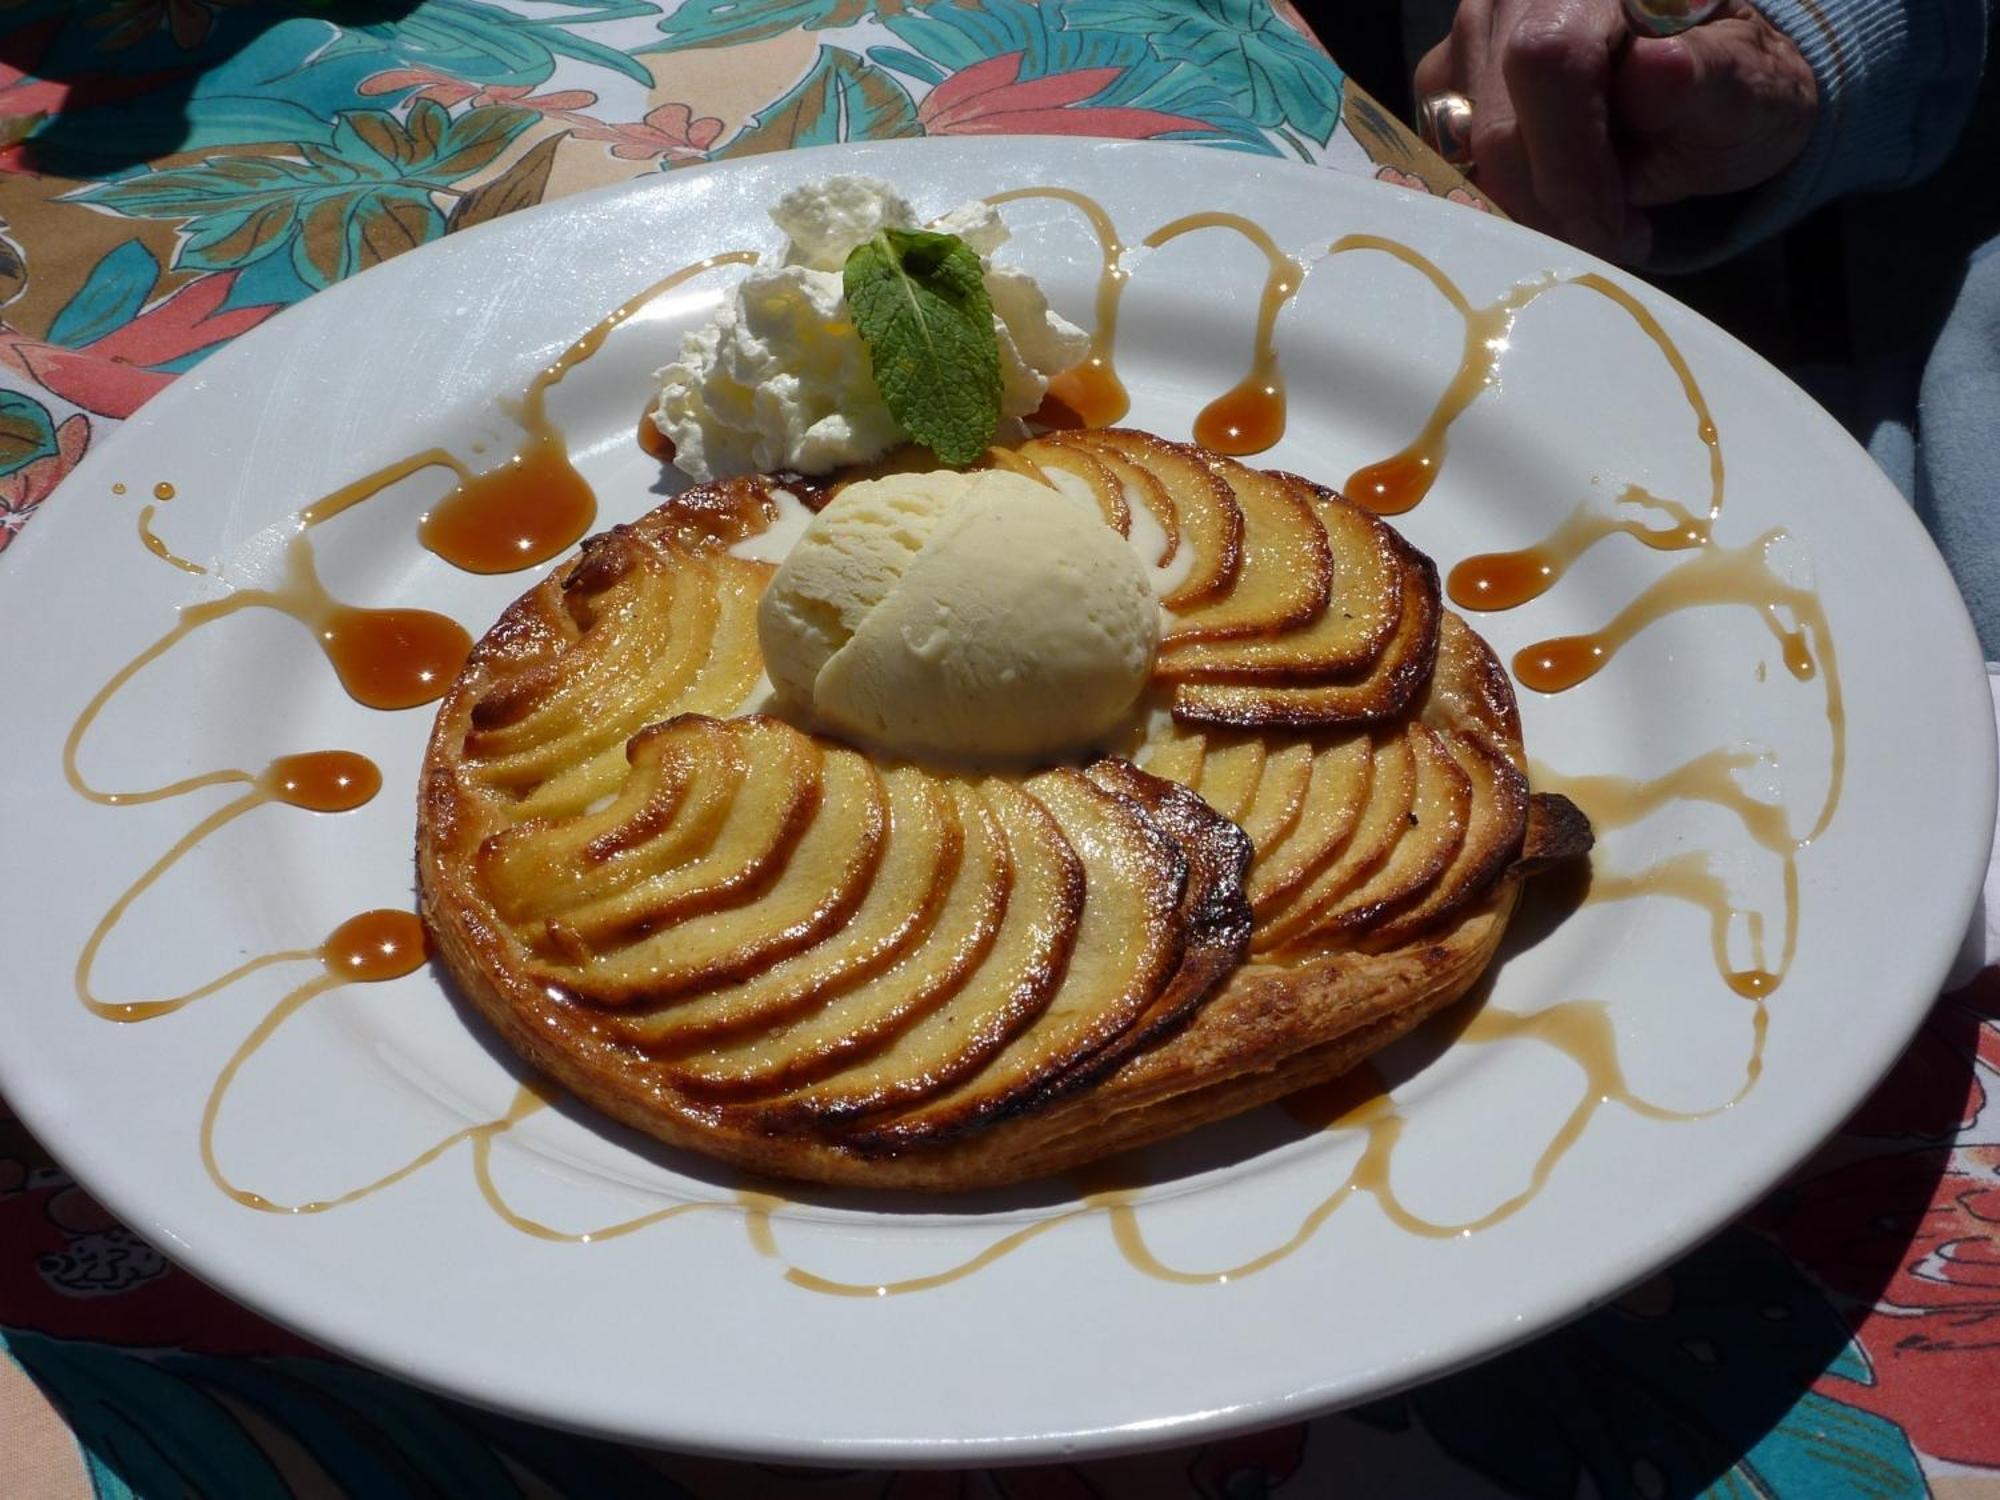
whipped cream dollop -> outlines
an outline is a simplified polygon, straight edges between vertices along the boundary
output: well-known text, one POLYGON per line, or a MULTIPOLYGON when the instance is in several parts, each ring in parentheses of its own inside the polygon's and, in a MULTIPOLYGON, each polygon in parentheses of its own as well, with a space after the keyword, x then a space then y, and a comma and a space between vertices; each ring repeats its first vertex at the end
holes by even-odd
POLYGON ((733 474, 787 470, 813 475, 881 457, 908 437, 873 385, 868 352, 847 311, 842 273, 848 254, 882 228, 924 228, 958 236, 981 258, 1000 350, 1002 420, 1027 417, 1042 403, 1049 377, 1078 363, 1088 351, 1088 335, 1055 313, 1031 275, 990 259, 1010 236, 996 209, 970 202, 925 226, 894 187, 875 179, 850 174, 803 186, 784 194, 770 214, 788 241, 777 263, 755 266, 712 322, 684 336, 678 359, 659 370, 660 391, 653 421, 674 446, 676 467, 698 482, 733 474))

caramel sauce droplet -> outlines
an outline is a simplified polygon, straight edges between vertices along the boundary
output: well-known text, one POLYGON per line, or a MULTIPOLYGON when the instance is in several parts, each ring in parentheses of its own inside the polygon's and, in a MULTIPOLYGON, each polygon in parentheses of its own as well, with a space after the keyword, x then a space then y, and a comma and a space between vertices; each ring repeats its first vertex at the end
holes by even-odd
POLYGON ((1199 413, 1192 432, 1197 443, 1221 453, 1240 456, 1259 453, 1273 446, 1282 436, 1286 425, 1286 401, 1283 386, 1275 383, 1260 383, 1254 376, 1211 403, 1199 413))
POLYGON ((1447 578, 1447 593, 1461 607, 1484 611, 1512 609, 1539 596, 1560 576, 1556 559, 1540 547, 1532 547, 1515 552, 1483 554, 1468 558, 1453 567, 1447 578))
POLYGON ((1579 635, 1550 639, 1522 649, 1513 660, 1514 673, 1522 684, 1536 691, 1552 694, 1569 689, 1590 678, 1609 661, 1615 647, 1598 635, 1579 635))
POLYGON ((1442 453, 1406 452, 1363 467, 1351 475, 1342 493, 1354 503, 1379 515, 1398 515, 1413 509, 1427 496, 1439 470, 1442 453))
POLYGON ((1052 377, 1044 401, 1030 420, 1046 428, 1111 427, 1130 411, 1130 396, 1108 360, 1093 355, 1075 366, 1052 377))
POLYGON ((124 495, 127 491, 127 486, 122 482, 116 482, 111 486, 113 495, 124 495))
POLYGON ((152 492, 155 500, 162 502, 170 501, 175 498, 176 492, 175 487, 171 484, 163 481, 155 485, 152 492))
POLYGON ((655 418, 658 407, 657 395, 646 407, 637 427, 637 437, 639 448, 649 456, 664 464, 673 462, 676 451, 673 441, 656 425, 655 418))
POLYGON ((535 434, 507 463, 464 480, 421 521, 419 536, 423 545, 458 568, 478 574, 506 573, 544 562, 560 554, 580 538, 595 519, 597 504, 593 491, 571 463, 561 441, 553 433, 535 434))
POLYGON ((414 609, 363 609, 338 604, 324 614, 316 630, 322 648, 347 693, 365 706, 383 710, 397 710, 426 704, 441 696, 464 664, 473 644, 467 632, 453 620, 429 611, 414 609))
POLYGON ((334 813, 355 810, 370 801, 380 789, 383 777, 377 765, 365 756, 350 751, 330 750, 285 756, 271 762, 257 782, 276 801, 315 812, 334 813))
POLYGON ((328 972, 348 981, 377 982, 391 980, 412 973, 424 963, 428 955, 428 940, 421 921, 412 913, 394 909, 380 909, 364 912, 344 922, 328 936, 319 953, 328 972))

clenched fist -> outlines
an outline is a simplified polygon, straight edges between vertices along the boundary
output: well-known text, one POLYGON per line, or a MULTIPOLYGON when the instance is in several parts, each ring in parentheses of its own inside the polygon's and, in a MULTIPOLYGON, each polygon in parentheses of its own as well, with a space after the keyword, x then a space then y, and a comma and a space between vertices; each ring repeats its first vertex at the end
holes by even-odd
POLYGON ((1638 35, 1629 27, 1617 0, 1461 0, 1450 35, 1420 61, 1414 78, 1418 95, 1454 90, 1472 100, 1470 147, 1478 186, 1516 220, 1561 236, 1584 250, 1629 262, 1644 259, 1652 241, 1647 210, 1685 199, 1744 191, 1775 177, 1804 148, 1818 111, 1817 87, 1811 68, 1790 41, 1743 0, 1727 0, 1709 21, 1670 39, 1638 35))

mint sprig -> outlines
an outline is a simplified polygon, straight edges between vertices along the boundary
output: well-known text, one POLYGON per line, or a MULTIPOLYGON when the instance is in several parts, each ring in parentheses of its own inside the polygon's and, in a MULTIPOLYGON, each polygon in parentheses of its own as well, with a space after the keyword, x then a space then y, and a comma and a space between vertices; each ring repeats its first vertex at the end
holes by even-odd
POLYGON ((843 273, 844 293, 856 327, 869 352, 873 379, 886 405, 909 435, 949 465, 970 464, 984 452, 999 422, 1001 385, 998 342, 979 256, 956 235, 885 227, 848 254, 843 273))

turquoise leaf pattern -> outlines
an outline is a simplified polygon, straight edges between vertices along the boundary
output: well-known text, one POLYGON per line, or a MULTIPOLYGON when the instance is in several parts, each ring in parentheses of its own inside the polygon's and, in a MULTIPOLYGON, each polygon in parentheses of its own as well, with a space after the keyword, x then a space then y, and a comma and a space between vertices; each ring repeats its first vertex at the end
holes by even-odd
POLYGON ((659 9, 647 0, 547 0, 568 9, 556 16, 531 17, 477 0, 424 0, 424 4, 393 20, 348 27, 316 59, 325 62, 368 53, 391 55, 402 65, 419 65, 480 83, 519 86, 539 85, 553 73, 558 57, 610 69, 642 84, 650 84, 650 73, 625 52, 577 32, 571 28, 652 15, 659 9))
POLYGON ((298 157, 245 155, 207 159, 196 165, 142 173, 82 190, 70 196, 133 218, 184 220, 185 234, 173 262, 177 270, 242 269, 278 253, 288 253, 304 287, 315 290, 444 232, 445 219, 430 195, 491 163, 536 115, 530 110, 484 105, 453 116, 433 100, 417 100, 404 121, 383 110, 342 111, 326 144, 303 143, 298 157))
POLYGON ((230 1359, 176 1353, 153 1355, 11 1330, 0 1338, 0 1358, 11 1355, 71 1424, 100 1500, 147 1500, 170 1495, 230 1496, 232 1500, 289 1500, 306 1481, 324 1482, 300 1469, 316 1465, 338 1493, 377 1500, 433 1500, 439 1496, 477 1496, 484 1500, 523 1500, 555 1494, 688 1500, 687 1493, 651 1464, 619 1448, 465 1408, 389 1379, 327 1360, 298 1358, 230 1359), (259 1432, 283 1433, 287 1449, 266 1450, 259 1432))
POLYGON ((1288 125, 1322 146, 1329 141, 1340 115, 1344 79, 1336 65, 1299 32, 1276 17, 1265 0, 1065 0, 1058 8, 1066 26, 1143 36, 1159 58, 1182 63, 1224 88, 1257 125, 1268 129, 1288 125))
POLYGON ((155 257, 135 239, 109 252, 93 269, 84 284, 56 316, 49 327, 48 342, 74 347, 91 344, 139 315, 158 280, 161 269, 155 257))
MULTIPOLYGON (((1416 1391, 1404 1402, 1447 1452, 1517 1494, 1541 1500, 1567 1500, 1581 1492, 1752 1497, 1865 1493, 1877 1497, 1921 1497, 1929 1493, 1908 1438, 1896 1423, 1811 1388, 1824 1374, 1866 1375, 1855 1363, 1851 1333, 1834 1307, 1776 1248, 1746 1231, 1732 1230, 1621 1302, 1507 1357, 1416 1391)), ((1354 1418, 1380 1424, 1380 1407, 1354 1418)))
POLYGON ((848 51, 822 46, 814 66, 804 78, 713 155, 723 158, 852 140, 873 140, 922 135, 914 101, 892 74, 848 51))
MULTIPOLYGON (((657 27, 666 39, 647 50, 667 51, 735 45, 799 30, 815 31, 847 28, 875 14, 877 7, 873 0, 684 0, 664 14, 657 27)), ((928 4, 931 0, 915 0, 919 4, 928 4)))
MULTIPOLYGON (((985 0, 976 8, 951 4, 905 9, 883 17, 881 23, 936 71, 952 74, 995 57, 1019 54, 1021 81, 1087 69, 1107 69, 1116 73, 1103 91, 1084 102, 1090 107, 1144 109, 1190 117, 1209 127, 1209 131, 1184 137, 1269 154, 1279 153, 1239 99, 1219 79, 1190 64, 1161 58, 1143 32, 1084 28, 1065 24, 1065 12, 1055 0, 1039 5, 1030 0, 985 0)), ((923 72, 904 63, 904 54, 878 57, 879 62, 920 79, 923 72)), ((1340 76, 1324 58, 1321 66, 1340 76)))

